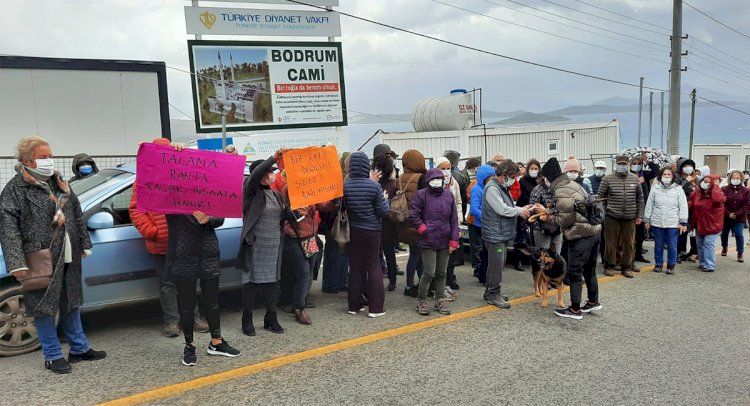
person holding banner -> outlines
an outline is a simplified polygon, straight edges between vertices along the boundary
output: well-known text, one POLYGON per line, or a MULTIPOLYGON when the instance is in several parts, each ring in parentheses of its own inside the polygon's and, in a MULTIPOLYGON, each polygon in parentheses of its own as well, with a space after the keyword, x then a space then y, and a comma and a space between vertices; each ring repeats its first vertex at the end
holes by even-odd
POLYGON ((350 265, 348 299, 348 313, 355 314, 364 310, 362 298, 363 286, 367 284, 369 307, 369 317, 374 318, 384 315, 384 289, 380 264, 380 251, 382 220, 387 216, 389 209, 385 194, 379 184, 370 179, 370 161, 364 152, 354 152, 350 158, 350 168, 348 177, 344 184, 344 199, 350 225, 350 240, 349 251, 357 254, 350 256, 350 265))
POLYGON ((243 187, 243 220, 237 266, 243 270, 243 279, 242 304, 243 308, 242 323, 242 332, 248 336, 255 336, 252 311, 257 298, 261 296, 266 306, 266 313, 264 319, 264 329, 280 335, 285 331, 279 324, 277 317, 278 283, 281 271, 283 241, 282 222, 286 219, 294 221, 292 214, 279 192, 271 189, 276 179, 274 164, 282 159, 282 150, 278 150, 273 156, 265 160, 257 160, 250 165, 250 176, 245 179, 243 187))

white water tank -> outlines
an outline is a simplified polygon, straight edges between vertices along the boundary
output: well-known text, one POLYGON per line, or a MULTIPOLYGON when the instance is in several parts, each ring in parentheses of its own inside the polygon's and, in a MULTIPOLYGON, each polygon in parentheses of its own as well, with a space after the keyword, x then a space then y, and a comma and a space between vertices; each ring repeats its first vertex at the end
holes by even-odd
POLYGON ((411 119, 415 132, 441 131, 467 129, 474 125, 475 111, 476 107, 473 102, 472 95, 465 90, 461 89, 452 90, 449 96, 427 98, 418 101, 412 112, 411 119))

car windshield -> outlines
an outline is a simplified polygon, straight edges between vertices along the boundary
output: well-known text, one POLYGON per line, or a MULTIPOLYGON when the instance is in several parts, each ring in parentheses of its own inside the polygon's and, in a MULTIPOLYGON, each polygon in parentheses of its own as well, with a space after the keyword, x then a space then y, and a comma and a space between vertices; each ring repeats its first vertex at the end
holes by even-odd
POLYGON ((128 177, 133 175, 132 173, 116 169, 103 169, 95 174, 73 182, 70 185, 76 195, 80 201, 84 201, 93 196, 121 182, 128 177))

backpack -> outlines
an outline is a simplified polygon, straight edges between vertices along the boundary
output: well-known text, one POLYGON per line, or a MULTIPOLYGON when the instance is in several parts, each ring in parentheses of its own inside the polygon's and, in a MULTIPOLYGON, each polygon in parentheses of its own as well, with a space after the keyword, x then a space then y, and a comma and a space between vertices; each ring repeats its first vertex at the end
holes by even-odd
POLYGON ((413 179, 406 183, 407 184, 405 188, 401 189, 401 184, 399 181, 399 187, 394 196, 390 199, 389 203, 390 209, 387 215, 388 220, 396 224, 403 223, 410 217, 410 209, 408 200, 405 194, 406 190, 413 179))

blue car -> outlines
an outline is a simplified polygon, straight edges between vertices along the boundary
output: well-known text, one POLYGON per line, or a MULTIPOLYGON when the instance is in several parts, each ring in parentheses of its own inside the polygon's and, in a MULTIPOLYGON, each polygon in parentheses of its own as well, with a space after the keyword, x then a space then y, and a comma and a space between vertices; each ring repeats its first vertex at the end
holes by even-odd
MULTIPOLYGON (((93 254, 83 260, 83 310, 88 311, 158 299, 158 283, 152 257, 147 251, 141 235, 131 222, 128 209, 135 180, 135 165, 122 165, 115 168, 104 169, 93 175, 72 183, 71 187, 79 199, 93 246, 93 254)), ((24 300, 19 283, 7 271, 1 250, 0 253, 0 356, 11 356, 33 351, 40 347, 33 319, 25 313, 24 300)), ((241 283, 241 270, 235 269, 234 264, 238 251, 242 220, 238 218, 227 218, 222 226, 216 230, 220 245, 222 270, 219 284, 223 288, 239 287, 241 283)))

